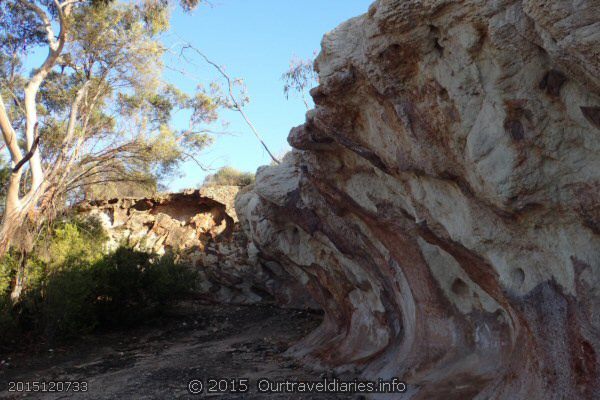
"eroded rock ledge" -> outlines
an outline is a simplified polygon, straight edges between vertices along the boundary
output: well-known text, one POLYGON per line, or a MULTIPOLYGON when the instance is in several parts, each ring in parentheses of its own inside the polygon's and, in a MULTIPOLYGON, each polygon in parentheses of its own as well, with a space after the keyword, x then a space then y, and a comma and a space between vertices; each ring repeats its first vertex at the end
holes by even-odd
POLYGON ((342 368, 355 368, 368 378, 399 376, 407 380, 412 391, 403 398, 428 399, 591 399, 600 397, 600 107, 600 4, 593 0, 572 2, 551 0, 491 1, 380 0, 372 5, 366 15, 348 21, 324 37, 317 65, 321 85, 311 92, 317 107, 308 113, 306 123, 292 130, 288 140, 294 148, 281 165, 259 169, 255 189, 239 196, 236 205, 241 222, 263 258, 274 259, 301 282, 326 311, 323 325, 292 350, 296 354, 342 368))
POLYGON ((173 252, 182 261, 199 271, 199 295, 214 302, 240 304, 270 303, 275 302, 281 306, 303 308, 316 306, 297 282, 278 266, 256 257, 257 250, 239 228, 233 202, 240 188, 236 186, 216 186, 176 193, 166 194, 151 198, 125 198, 84 202, 78 206, 78 212, 99 218, 108 236, 107 252, 122 245, 141 251, 163 254, 173 252))

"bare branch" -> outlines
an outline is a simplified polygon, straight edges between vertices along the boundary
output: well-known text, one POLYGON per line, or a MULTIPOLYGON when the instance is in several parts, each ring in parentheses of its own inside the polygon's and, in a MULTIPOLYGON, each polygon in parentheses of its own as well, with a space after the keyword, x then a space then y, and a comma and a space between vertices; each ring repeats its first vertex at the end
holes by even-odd
POLYGON ((233 85, 232 80, 228 74, 223 69, 223 68, 211 60, 199 50, 194 47, 191 44, 187 43, 182 47, 181 54, 182 54, 184 50, 189 49, 195 52, 204 59, 204 61, 216 69, 226 81, 228 86, 228 91, 229 97, 235 107, 235 111, 239 112, 256 137, 262 145, 274 162, 278 164, 281 162, 273 155, 257 130, 251 122, 243 110, 243 106, 238 101, 233 92, 233 85))
POLYGON ((17 141, 16 134, 9 119, 3 100, 2 96, 0 94, 0 129, 2 132, 5 143, 8 147, 11 155, 11 158, 14 164, 18 163, 22 158, 22 153, 18 145, 17 141))
POLYGON ((22 167, 24 165, 32 158, 36 151, 38 146, 40 137, 39 138, 38 127, 38 123, 36 123, 34 128, 35 132, 35 138, 33 144, 33 145, 26 155, 16 164, 12 170, 12 174, 19 172, 19 171, 22 167))
POLYGON ((211 169, 202 164, 194 155, 186 152, 182 152, 183 155, 188 158, 192 160, 201 170, 206 171, 210 171, 211 169))
POLYGON ((78 117, 79 108, 82 101, 87 92, 91 81, 86 81, 82 87, 78 91, 75 99, 72 104, 66 134, 63 140, 63 154, 66 154, 66 149, 71 142, 73 138, 78 117))

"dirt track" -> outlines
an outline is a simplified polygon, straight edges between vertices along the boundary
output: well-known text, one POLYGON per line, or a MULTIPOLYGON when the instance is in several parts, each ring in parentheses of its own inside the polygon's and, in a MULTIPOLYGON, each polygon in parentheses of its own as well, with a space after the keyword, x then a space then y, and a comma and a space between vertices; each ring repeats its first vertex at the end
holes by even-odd
POLYGON ((257 378, 319 380, 323 373, 311 371, 282 355, 286 349, 319 324, 320 316, 310 313, 267 307, 210 306, 197 304, 186 304, 174 314, 158 322, 130 330, 91 336, 69 346, 43 350, 36 356, 17 354, 10 355, 9 366, 0 370, 0 398, 5 399, 171 399, 204 398, 235 399, 290 399, 295 398, 326 399, 347 399, 349 395, 315 394, 305 396, 289 394, 257 394, 256 383, 257 378), (243 394, 191 395, 188 391, 188 382, 193 379, 205 379, 210 377, 216 378, 250 377, 249 392, 243 394), (8 393, 8 381, 61 381, 86 381, 89 389, 86 393, 8 393))

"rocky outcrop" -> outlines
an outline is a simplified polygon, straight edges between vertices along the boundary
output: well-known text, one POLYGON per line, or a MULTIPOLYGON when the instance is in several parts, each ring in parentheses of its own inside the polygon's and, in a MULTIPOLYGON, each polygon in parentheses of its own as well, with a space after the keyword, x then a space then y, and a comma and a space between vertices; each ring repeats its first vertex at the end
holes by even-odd
POLYGON ((311 92, 317 107, 308 113, 306 123, 292 130, 288 139, 294 149, 279 166, 260 168, 254 189, 239 196, 236 205, 241 222, 264 259, 276 260, 308 290, 326 311, 321 327, 290 351, 296 354, 341 369, 352 368, 369 378, 400 376, 410 384, 406 399, 591 399, 600 397, 600 87, 600 4, 593 0, 571 2, 539 0, 503 1, 379 0, 370 7, 367 14, 348 21, 324 37, 316 64, 321 84, 311 92))
POLYGON ((243 187, 232 185, 212 185, 210 186, 202 186, 199 190, 200 196, 209 198, 225 205, 225 212, 232 218, 235 223, 237 223, 238 219, 234 204, 236 196, 243 187))
POLYGON ((151 198, 126 198, 85 202, 78 206, 79 213, 100 219, 108 238, 106 245, 108 251, 124 246, 161 255, 170 252, 175 254, 179 260, 199 270, 199 295, 208 300, 221 303, 248 304, 275 302, 283 306, 300 308, 317 307, 299 284, 283 270, 257 258, 255 246, 247 241, 245 234, 239 229, 233 203, 236 195, 240 188, 236 186, 216 186, 179 193, 166 194, 151 198))

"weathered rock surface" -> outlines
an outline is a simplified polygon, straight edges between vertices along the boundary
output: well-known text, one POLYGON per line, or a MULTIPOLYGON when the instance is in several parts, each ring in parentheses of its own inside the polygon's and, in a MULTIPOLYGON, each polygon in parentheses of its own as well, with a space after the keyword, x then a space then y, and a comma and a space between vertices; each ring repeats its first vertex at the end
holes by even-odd
POLYGON ((369 378, 399 376, 409 382, 410 392, 402 398, 427 399, 600 399, 600 75, 600 4, 597 0, 561 1, 538 0, 506 1, 381 0, 373 4, 366 15, 348 21, 324 37, 317 63, 321 85, 311 92, 317 107, 308 113, 306 123, 292 130, 288 139, 294 149, 279 166, 260 168, 254 189, 239 196, 236 205, 240 220, 264 259, 276 260, 303 284, 326 311, 323 325, 292 350, 298 355, 343 368, 355 368, 369 378))
POLYGON ((317 307, 299 284, 283 270, 270 267, 269 262, 260 260, 256 256, 257 251, 239 228, 233 204, 236 195, 240 188, 236 186, 216 186, 207 188, 141 199, 128 198, 85 202, 78 207, 80 213, 98 217, 108 235, 107 252, 122 245, 142 251, 163 254, 173 251, 182 261, 199 270, 199 294, 210 300, 221 303, 250 304, 274 301, 283 306, 303 308, 308 307, 317 307))
POLYGON ((241 189, 241 186, 227 185, 214 185, 210 186, 204 186, 199 189, 200 196, 209 198, 219 202, 225 205, 225 210, 228 215, 237 223, 238 219, 234 204, 236 196, 241 189))

